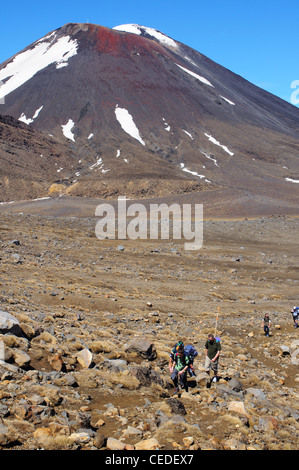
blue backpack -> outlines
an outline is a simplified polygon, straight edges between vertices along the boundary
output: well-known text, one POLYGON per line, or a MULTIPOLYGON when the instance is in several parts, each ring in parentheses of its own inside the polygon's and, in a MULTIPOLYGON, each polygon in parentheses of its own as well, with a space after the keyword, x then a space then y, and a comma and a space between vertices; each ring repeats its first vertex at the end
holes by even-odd
POLYGON ((293 315, 295 317, 299 315, 299 307, 294 307, 292 311, 291 312, 293 315))
POLYGON ((189 356, 192 360, 193 359, 198 355, 198 353, 194 346, 192 345, 186 345, 184 349, 185 354, 189 356))

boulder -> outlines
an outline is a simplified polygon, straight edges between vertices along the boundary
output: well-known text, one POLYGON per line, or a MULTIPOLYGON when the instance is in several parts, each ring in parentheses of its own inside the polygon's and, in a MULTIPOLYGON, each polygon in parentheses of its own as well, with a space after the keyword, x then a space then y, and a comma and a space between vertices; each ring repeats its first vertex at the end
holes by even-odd
POLYGON ((299 355, 299 346, 298 348, 294 350, 291 354, 291 359, 293 360, 298 359, 299 355))
POLYGON ((120 359, 111 359, 105 358, 105 359, 103 364, 110 368, 112 372, 116 372, 123 371, 127 370, 128 365, 127 362, 127 361, 120 359))
POLYGON ((160 445, 156 438, 149 438, 151 439, 142 440, 135 444, 135 450, 158 450, 160 449, 160 445))
POLYGON ((260 403, 268 404, 269 403, 267 398, 265 394, 261 389, 251 387, 246 389, 246 394, 249 399, 252 397, 258 401, 260 403))
POLYGON ((73 432, 69 437, 69 439, 77 444, 85 444, 89 442, 91 438, 91 436, 86 432, 73 432))
POLYGON ((240 401, 231 401, 228 406, 228 410, 244 416, 247 418, 250 418, 250 414, 247 411, 245 407, 244 402, 240 401))
POLYGON ((290 355, 291 353, 291 348, 289 346, 281 345, 280 344, 281 355, 283 356, 290 355))
POLYGON ((208 382, 209 382, 209 376, 206 372, 202 372, 198 374, 197 375, 195 379, 198 387, 206 387, 208 382))
POLYGON ((92 362, 92 354, 89 349, 85 348, 84 347, 76 356, 76 358, 78 362, 81 366, 83 368, 88 368, 91 366, 92 362))
POLYGON ((126 353, 136 353, 145 359, 152 360, 156 359, 157 355, 157 353, 153 343, 152 343, 145 338, 138 338, 125 345, 124 348, 126 353))
POLYGON ((185 437, 182 439, 185 447, 189 448, 190 446, 194 444, 194 438, 191 436, 187 436, 189 437, 185 437))
POLYGON ((108 450, 112 450, 116 451, 121 450, 125 450, 126 444, 125 444, 119 440, 112 437, 110 437, 107 439, 107 443, 106 446, 108 450))
POLYGON ((243 390, 244 388, 243 384, 234 377, 230 379, 227 384, 228 384, 228 387, 237 392, 239 392, 243 390))
POLYGON ((278 429, 278 423, 277 419, 273 416, 268 416, 266 417, 261 417, 259 418, 258 427, 259 431, 270 432, 277 431, 278 429))
POLYGON ((59 371, 63 371, 65 370, 65 366, 62 358, 60 354, 58 353, 51 355, 48 359, 48 361, 51 366, 53 370, 59 371))
POLYGON ((0 310, 0 334, 4 334, 9 333, 13 334, 17 336, 22 336, 23 332, 21 328, 18 320, 12 315, 7 312, 0 310))
POLYGON ((26 368, 29 367, 31 360, 30 356, 26 353, 23 351, 16 349, 14 349, 13 352, 13 356, 15 364, 22 368, 26 368))
POLYGON ((186 415, 186 410, 184 405, 181 401, 176 398, 171 398, 167 400, 167 404, 170 406, 171 410, 174 414, 181 415, 186 415))
POLYGON ((94 439, 94 446, 98 448, 99 449, 105 446, 106 440, 105 435, 98 431, 94 439))
POLYGON ((163 380, 158 373, 158 372, 154 371, 149 368, 145 367, 133 367, 131 370, 131 374, 136 377, 142 386, 148 387, 153 383, 163 386, 164 384, 163 380))

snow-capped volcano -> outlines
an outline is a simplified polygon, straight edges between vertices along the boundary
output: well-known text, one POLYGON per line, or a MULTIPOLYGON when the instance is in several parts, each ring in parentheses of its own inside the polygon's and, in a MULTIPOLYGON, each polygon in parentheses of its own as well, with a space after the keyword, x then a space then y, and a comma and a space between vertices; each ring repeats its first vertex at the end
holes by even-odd
POLYGON ((75 195, 103 196, 103 186, 114 182, 114 187, 123 189, 129 181, 132 194, 137 186, 141 194, 148 194, 149 186, 157 188, 158 180, 163 191, 175 192, 201 190, 212 190, 218 187, 237 188, 250 194, 284 194, 299 188, 293 182, 298 181, 299 141, 299 109, 257 87, 196 51, 152 28, 133 24, 121 25, 111 29, 91 24, 68 24, 43 37, 0 65, 0 104, 0 114, 12 116, 26 125, 31 136, 41 135, 56 142, 64 149, 63 165, 49 155, 46 162, 33 156, 31 145, 38 145, 29 138, 27 148, 13 148, 15 165, 8 165, 9 145, 7 141, 0 141, 0 191, 2 200, 6 198, 7 178, 13 182, 15 166, 22 167, 24 180, 34 181, 34 174, 27 172, 28 163, 33 157, 37 174, 42 165, 47 169, 43 189, 59 185, 60 190, 75 195), (148 187, 142 193, 143 184, 148 187))

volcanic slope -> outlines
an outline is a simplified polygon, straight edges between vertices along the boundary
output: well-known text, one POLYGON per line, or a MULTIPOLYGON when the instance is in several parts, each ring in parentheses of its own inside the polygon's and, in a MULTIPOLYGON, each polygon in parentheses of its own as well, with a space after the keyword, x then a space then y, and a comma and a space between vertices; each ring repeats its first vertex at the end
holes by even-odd
MULTIPOLYGON (((299 111, 296 107, 257 87, 189 47, 168 37, 154 29, 135 25, 122 25, 113 29, 91 24, 67 24, 33 43, 0 66, 0 98, 6 102, 1 107, 1 114, 12 116, 33 130, 53 139, 60 147, 61 164, 51 155, 47 155, 47 172, 42 175, 40 189, 32 192, 32 197, 52 195, 56 193, 74 196, 106 197, 118 194, 141 197, 183 193, 210 194, 213 200, 225 192, 231 201, 241 194, 246 207, 252 200, 264 199, 275 210, 276 204, 284 202, 282 211, 294 213, 298 206, 299 184, 299 111)), ((27 187, 35 187, 44 160, 34 159, 35 172, 31 170, 32 154, 32 138, 27 149, 26 144, 12 161, 9 157, 9 143, 3 134, 0 138, 1 184, 1 201, 31 196, 21 190, 19 169, 22 168, 22 180, 28 182, 27 187)))

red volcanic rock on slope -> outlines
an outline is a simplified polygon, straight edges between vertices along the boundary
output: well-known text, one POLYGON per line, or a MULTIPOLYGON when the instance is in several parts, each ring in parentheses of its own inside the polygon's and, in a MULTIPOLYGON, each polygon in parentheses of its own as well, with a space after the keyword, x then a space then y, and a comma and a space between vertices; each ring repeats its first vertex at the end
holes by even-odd
MULTIPOLYGON (((0 66, 0 99, 5 98, 5 104, 0 106, 0 112, 24 122, 36 137, 28 141, 27 149, 20 144, 15 154, 14 166, 22 170, 23 181, 35 182, 35 173, 26 170, 30 158, 43 183, 39 186, 42 195, 48 194, 54 184, 62 191, 72 195, 103 196, 103 187, 113 188, 108 194, 115 194, 128 188, 134 194, 134 187, 148 195, 151 184, 155 191, 174 192, 223 188, 237 188, 249 197, 262 196, 284 198, 291 193, 298 196, 299 126, 299 109, 257 87, 187 46, 172 39, 153 29, 134 25, 125 25, 112 29, 90 24, 67 24, 32 44, 0 66), (41 161, 32 155, 42 134, 44 141, 52 139, 58 152, 55 160, 50 154, 47 158, 46 174, 40 171, 41 161)), ((0 191, 2 201, 13 195, 12 182, 21 176, 12 166, 8 172, 7 141, 0 136, 0 191)), ((15 197, 20 198, 21 194, 17 191, 15 197)))

